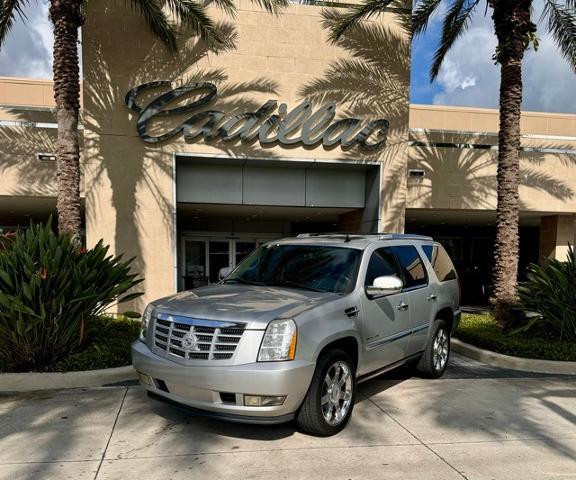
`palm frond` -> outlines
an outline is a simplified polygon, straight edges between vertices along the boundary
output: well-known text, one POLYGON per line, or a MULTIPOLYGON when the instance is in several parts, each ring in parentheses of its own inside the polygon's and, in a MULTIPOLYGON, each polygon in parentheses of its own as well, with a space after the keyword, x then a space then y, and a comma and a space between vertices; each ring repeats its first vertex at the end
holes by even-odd
POLYGON ((470 17, 480 0, 455 0, 444 18, 441 36, 440 43, 434 55, 433 62, 430 72, 431 81, 437 77, 445 57, 455 42, 468 28, 470 17))
POLYGON ((29 0, 0 0, 0 45, 1 47, 6 37, 12 28, 17 13, 22 20, 26 20, 26 16, 24 12, 24 7, 29 4, 29 0))
POLYGON ((204 4, 206 6, 213 5, 220 9, 233 18, 236 18, 237 8, 233 0, 207 0, 204 4))
MULTIPOLYGON (((390 75, 391 70, 397 71, 406 69, 409 65, 409 42, 405 41, 388 26, 380 22, 363 23, 351 30, 338 40, 337 44, 349 53, 352 58, 358 58, 365 62, 389 67, 384 68, 390 75)), ((322 10, 322 27, 329 32, 340 19, 341 13, 336 8, 322 10)))
POLYGON ((277 14, 285 7, 289 4, 289 0, 250 0, 255 4, 259 6, 263 9, 271 13, 277 14))
POLYGON ((155 0, 131 0, 132 7, 141 13, 151 30, 166 46, 169 50, 173 52, 177 50, 176 37, 176 33, 174 25, 170 22, 162 9, 162 4, 155 0))
POLYGON ((421 0, 416 5, 412 12, 411 32, 413 36, 416 36, 425 33, 427 27, 431 17, 443 0, 421 0))
POLYGON ((332 27, 330 33, 329 37, 332 42, 335 43, 351 28, 358 24, 360 21, 369 19, 384 12, 395 0, 364 0, 361 4, 350 7, 332 27))
POLYGON ((574 71, 576 72, 576 0, 566 1, 564 6, 552 0, 547 0, 543 12, 543 19, 546 20, 548 30, 552 35, 556 44, 574 71))
MULTIPOLYGON (((184 27, 189 27, 193 33, 197 35, 212 48, 217 49, 222 49, 228 41, 220 35, 212 18, 208 14, 206 4, 200 4, 193 0, 138 0, 141 1, 157 1, 168 8, 169 10, 184 27)), ((219 3, 223 5, 224 1, 219 3)))

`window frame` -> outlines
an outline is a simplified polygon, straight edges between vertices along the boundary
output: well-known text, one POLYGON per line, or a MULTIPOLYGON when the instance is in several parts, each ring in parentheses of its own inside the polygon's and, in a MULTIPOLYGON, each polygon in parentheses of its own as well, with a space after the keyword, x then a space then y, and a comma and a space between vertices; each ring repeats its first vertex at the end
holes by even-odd
POLYGON ((396 276, 404 282, 402 269, 397 257, 394 251, 392 245, 383 245, 377 247, 370 253, 364 274, 361 284, 364 291, 367 285, 366 281, 370 267, 370 263, 373 257, 378 251, 386 249, 390 252, 396 271, 396 276))
POLYGON ((399 247, 409 247, 413 248, 417 256, 421 263, 425 278, 425 282, 422 284, 409 287, 404 287, 402 291, 404 293, 426 288, 430 286, 430 277, 426 263, 423 259, 417 247, 417 245, 404 243, 405 244, 398 244, 392 246, 393 253, 396 260, 397 264, 400 268, 401 278, 406 286, 407 283, 406 278, 404 273, 404 269, 401 262, 395 249, 399 247))
POLYGON ((421 245, 422 252, 423 252, 438 283, 439 284, 443 284, 450 281, 458 280, 458 273, 453 261, 445 248, 440 242, 434 242, 421 245), (434 249, 438 250, 442 249, 442 250, 447 257, 450 262, 451 266, 451 271, 455 277, 442 280, 439 277, 436 271, 433 261, 433 254, 431 258, 429 258, 425 250, 426 246, 432 248, 432 254, 434 253, 434 249))

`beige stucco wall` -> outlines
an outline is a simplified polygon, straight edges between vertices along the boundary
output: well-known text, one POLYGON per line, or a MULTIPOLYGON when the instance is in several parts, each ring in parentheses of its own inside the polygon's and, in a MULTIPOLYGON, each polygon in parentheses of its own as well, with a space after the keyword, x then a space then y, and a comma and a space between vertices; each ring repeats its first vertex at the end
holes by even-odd
POLYGON ((39 162, 35 155, 39 153, 54 153, 57 133, 54 111, 53 84, 51 80, 0 77, 0 119, 4 124, 0 126, 0 197, 54 197, 56 193, 55 162, 39 162))
POLYGON ((55 120, 50 108, 53 104, 51 81, 0 77, 0 119, 4 124, 0 126, 0 196, 10 197, 15 196, 55 196, 54 164, 37 162, 36 153, 53 152, 57 130, 48 128, 36 128, 28 122, 38 122, 53 123, 55 120))
MULTIPOLYGON (((498 111, 493 109, 462 107, 453 107, 438 105, 425 105, 411 104, 410 109, 410 128, 419 128, 452 131, 485 132, 498 133, 498 111)), ((523 135, 571 136, 576 142, 576 114, 565 114, 523 111, 521 122, 521 131, 523 135)))
MULTIPOLYGON (((496 149, 464 148, 467 144, 497 146, 498 112, 494 110, 437 106, 412 105, 410 112, 411 141, 419 144, 410 148, 410 158, 408 168, 425 170, 426 176, 421 179, 408 179, 407 208, 494 210, 496 206, 496 183, 497 153, 496 149), (436 145, 439 143, 457 144, 456 148, 436 145)), ((540 212, 576 213, 576 115, 522 112, 522 146, 530 150, 521 152, 521 180, 520 193, 521 209, 525 211, 540 212)))
POLYGON ((49 107, 54 105, 54 101, 52 89, 52 81, 48 79, 45 80, 10 77, 0 77, 0 105, 7 106, 49 107))
MULTIPOLYGON (((321 23, 321 7, 291 5, 282 16, 271 16, 249 2, 241 0, 235 22, 238 35, 236 48, 220 55, 210 53, 194 39, 181 37, 178 56, 171 56, 149 33, 142 19, 120 1, 88 3, 87 22, 83 32, 84 104, 87 237, 91 245, 102 237, 115 251, 137 256, 137 267, 147 279, 144 286, 147 300, 174 292, 173 163, 175 153, 240 156, 273 159, 343 160, 352 162, 381 161, 384 165, 384 193, 381 229, 402 231, 404 218, 405 158, 408 124, 409 47, 405 35, 398 27, 392 14, 385 14, 382 22, 366 24, 340 46, 330 45, 321 23), (212 81, 218 85, 219 97, 212 105, 215 109, 232 112, 253 111, 269 99, 277 99, 292 108, 306 97, 314 99, 317 106, 323 101, 337 99, 339 114, 367 119, 387 118, 391 124, 388 146, 377 155, 364 154, 356 149, 344 152, 340 149, 263 147, 256 143, 251 145, 187 143, 181 137, 162 144, 146 144, 136 134, 136 116, 125 107, 125 93, 138 84, 159 79, 172 80, 175 86, 192 81, 212 81), (352 54, 371 66, 371 75, 347 61, 352 54), (382 33, 390 40, 387 47, 370 41, 382 33), (108 15, 108 9, 114 7, 115 15, 108 15)), ((214 16, 226 24, 232 20, 214 11, 214 16)), ((140 102, 144 103, 151 98, 143 95, 140 102)))
POLYGON ((547 259, 552 258, 563 260, 567 259, 570 246, 574 247, 576 243, 576 214, 571 215, 559 215, 545 216, 541 217, 540 234, 540 260, 541 262, 547 259))

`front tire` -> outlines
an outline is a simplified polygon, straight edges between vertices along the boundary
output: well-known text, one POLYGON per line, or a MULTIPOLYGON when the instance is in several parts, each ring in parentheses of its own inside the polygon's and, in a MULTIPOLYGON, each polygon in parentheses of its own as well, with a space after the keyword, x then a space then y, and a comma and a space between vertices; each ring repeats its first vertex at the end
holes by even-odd
POLYGON ((424 352, 417 366, 417 371, 423 376, 427 378, 438 378, 442 376, 447 368, 450 351, 450 331, 447 323, 443 320, 436 320, 433 325, 432 335, 428 339, 424 352))
POLYGON ((349 355, 341 350, 333 350, 321 356, 318 362, 308 391, 297 417, 297 424, 302 431, 319 436, 331 436, 341 431, 349 421, 354 406, 356 390, 355 366, 349 355))

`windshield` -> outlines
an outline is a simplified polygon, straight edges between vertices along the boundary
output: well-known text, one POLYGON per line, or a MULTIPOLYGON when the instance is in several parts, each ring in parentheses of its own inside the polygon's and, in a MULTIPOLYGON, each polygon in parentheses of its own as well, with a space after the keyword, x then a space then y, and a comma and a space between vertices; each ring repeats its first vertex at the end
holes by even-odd
POLYGON ((251 254, 226 278, 225 283, 244 283, 265 286, 284 286, 322 292, 347 293, 354 288, 362 251, 350 248, 322 246, 269 244, 260 247, 251 254))

